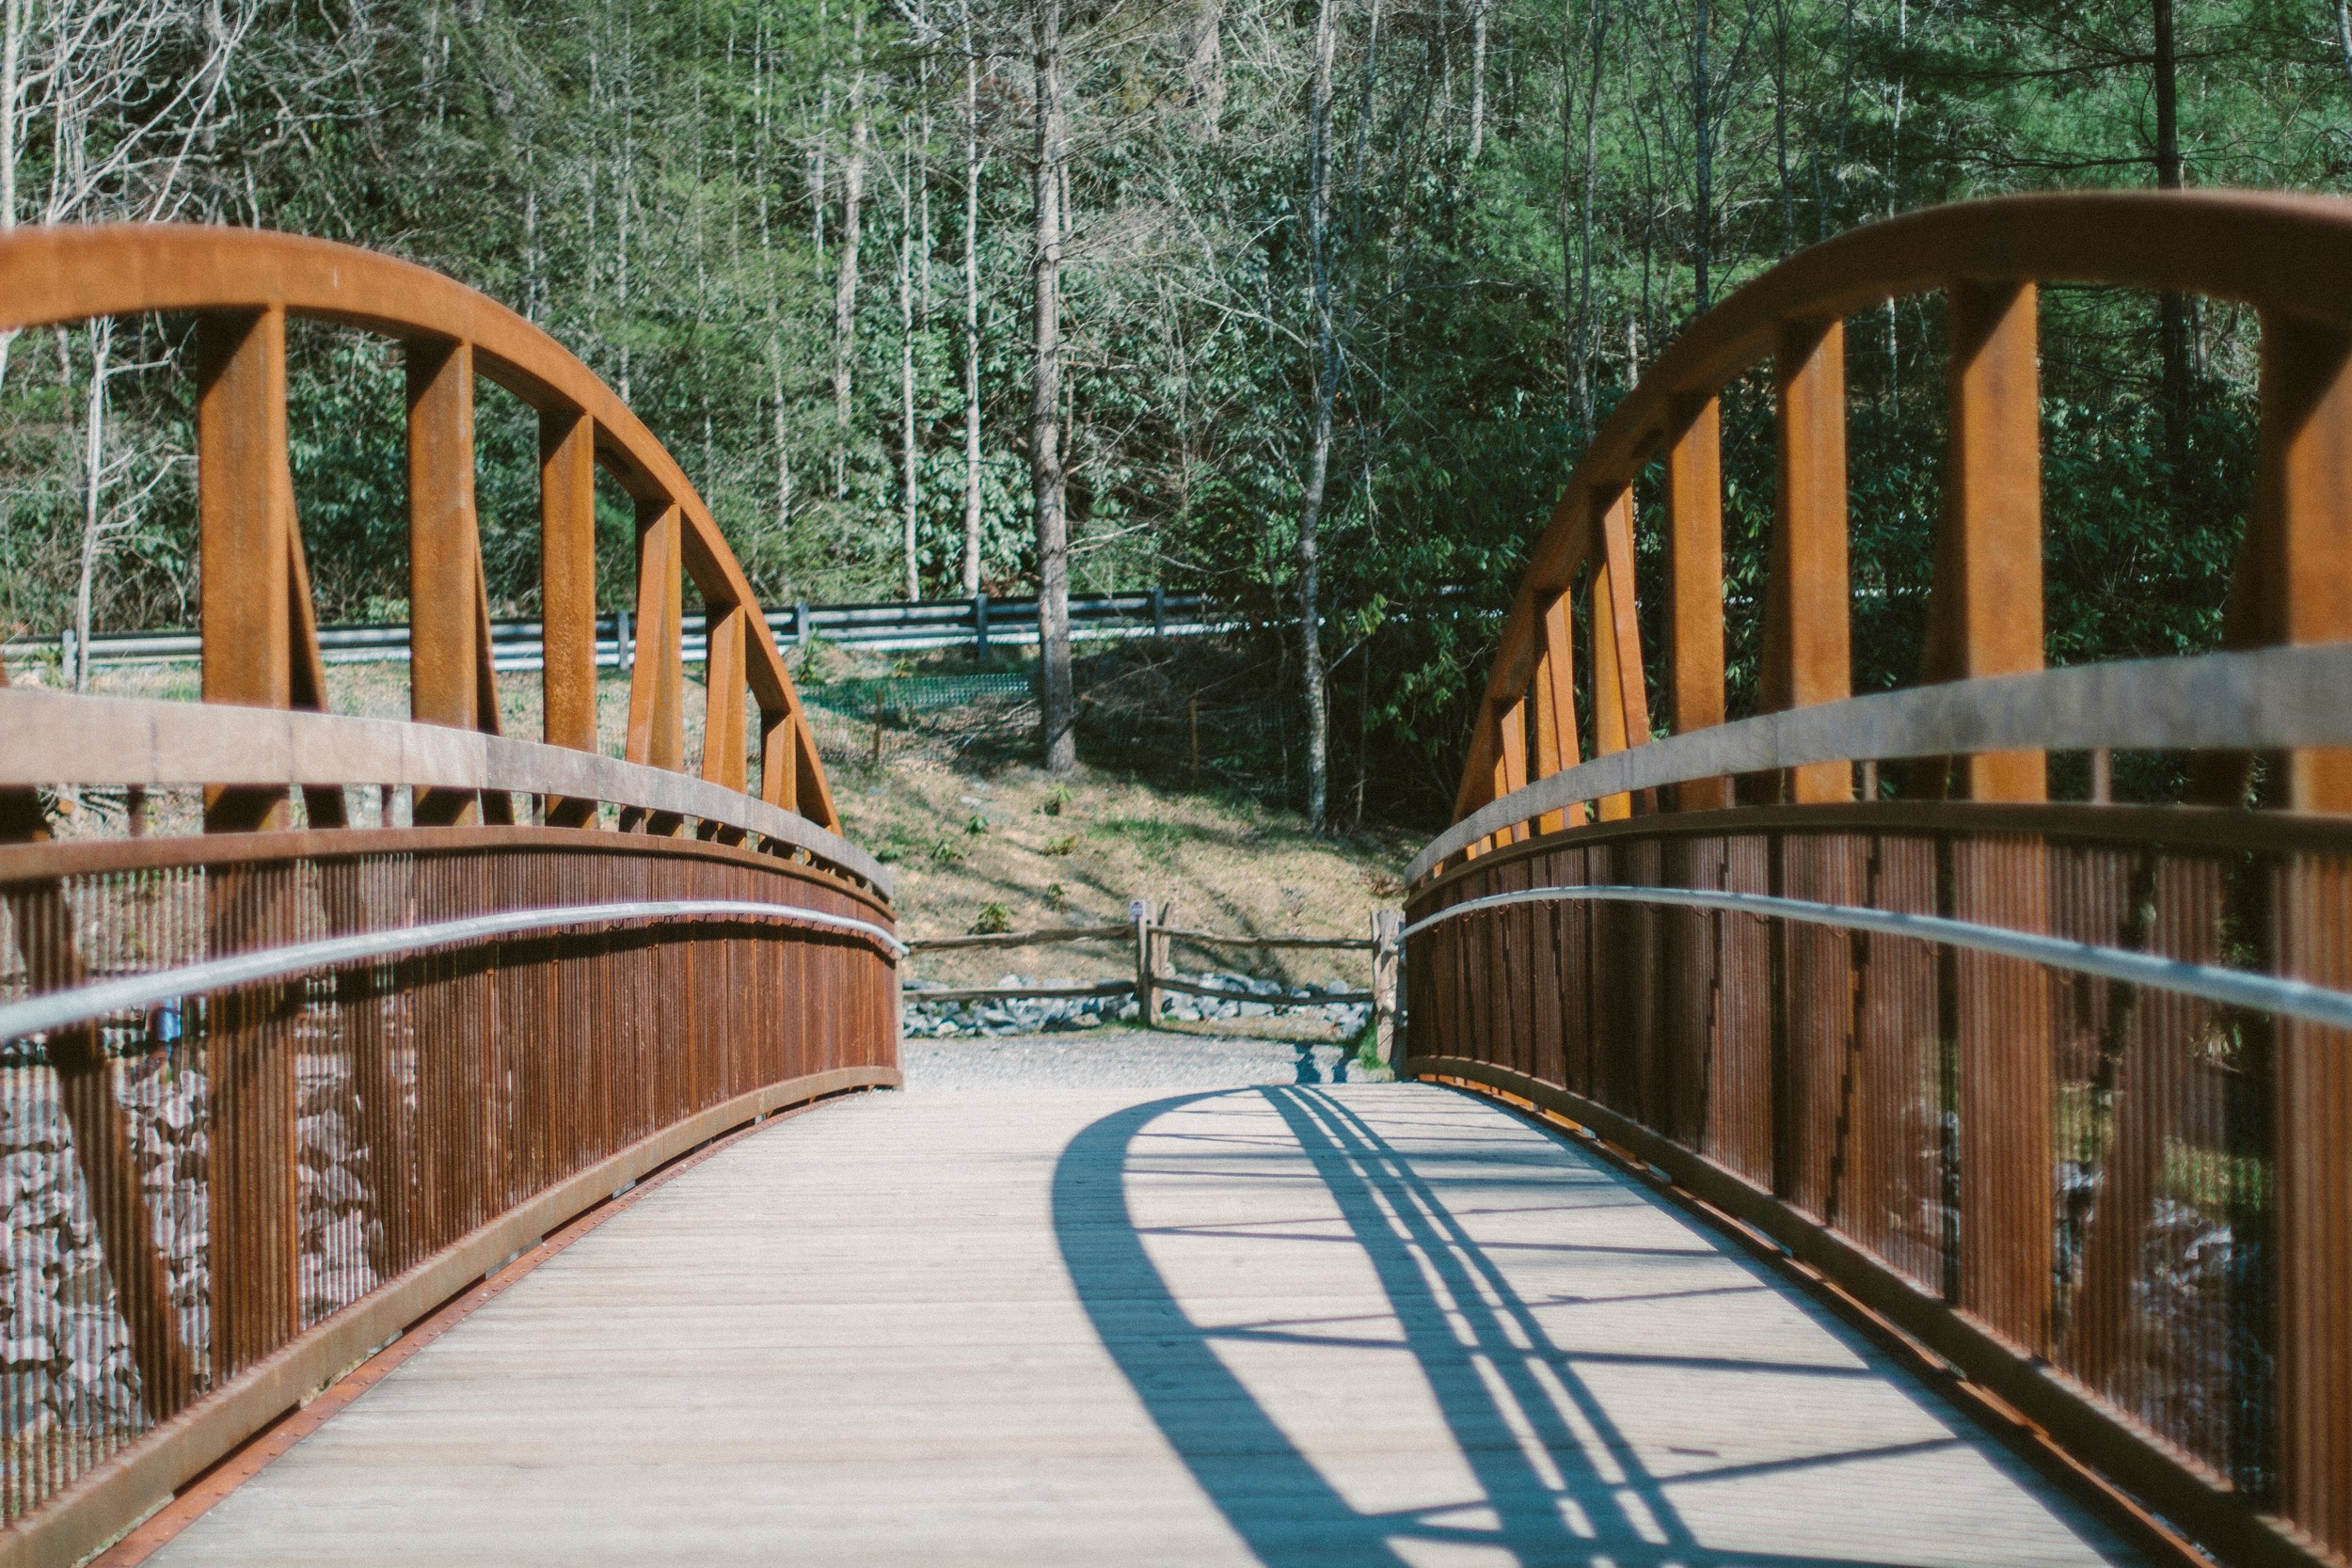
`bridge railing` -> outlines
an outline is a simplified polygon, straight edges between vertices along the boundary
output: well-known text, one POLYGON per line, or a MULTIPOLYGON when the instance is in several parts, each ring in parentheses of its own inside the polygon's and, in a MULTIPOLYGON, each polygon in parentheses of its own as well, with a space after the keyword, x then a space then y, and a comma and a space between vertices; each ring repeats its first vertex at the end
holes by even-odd
POLYGON ((0 688, 0 1562, 73 1563, 396 1333, 580 1212, 719 1132, 818 1096, 896 1083, 898 942, 886 870, 842 837, 814 742, 768 624, 703 503, 660 445, 587 369, 534 326, 450 279, 378 255, 288 236, 223 230, 21 230, 0 242, 0 330, 160 310, 195 315, 202 705, 0 688), (407 359, 411 722, 330 714, 286 448, 285 327, 304 316, 395 338, 407 359), (473 494, 475 376, 517 394, 540 416, 544 659, 540 739, 502 736, 473 494), (594 483, 601 463, 637 502, 634 660, 623 756, 597 752, 594 483), (188 834, 53 840, 51 803, 100 785, 187 801, 188 834), (703 600, 708 649, 701 756, 688 757, 682 604, 689 580, 703 600))
POLYGON ((2344 1561, 2352 1538, 2352 203, 2238 194, 2101 193, 1967 203, 1872 225, 1790 259, 1691 326, 1597 434, 1541 539, 1502 634, 1450 828, 1410 867, 1408 1069, 1517 1094, 1613 1139, 1809 1259, 2179 1527, 2233 1560, 2344 1561), (2260 474, 2217 655, 2044 670, 2036 285, 2060 279, 2210 294, 2251 305, 2263 325, 2260 474), (1841 318, 1899 296, 1935 292, 1947 298, 1950 443, 1920 687, 1852 697, 1841 318), (1770 358, 1778 478, 1763 615, 1759 717, 1726 723, 1719 393, 1770 358), (2055 804, 2046 798, 2049 751, 2195 752, 2193 806, 2055 804), (1667 738, 1655 740, 1633 584, 1634 481, 1653 462, 1662 469, 1667 738), (2257 757, 2284 810, 2244 810, 2257 757), (1573 668, 1578 624, 1591 627, 1585 680, 1573 668))

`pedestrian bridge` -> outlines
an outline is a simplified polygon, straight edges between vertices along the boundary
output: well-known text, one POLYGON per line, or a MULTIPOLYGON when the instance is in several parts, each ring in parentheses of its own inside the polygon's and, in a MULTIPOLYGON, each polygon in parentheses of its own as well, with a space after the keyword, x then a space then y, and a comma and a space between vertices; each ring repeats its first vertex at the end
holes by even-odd
POLYGON ((947 1089, 901 1069, 890 876, 840 833, 821 763, 751 585, 678 465, 584 366, 533 326, 446 277, 345 246, 221 229, 23 230, 0 242, 0 329, 152 312, 193 321, 204 705, 0 686, 0 1562, 1065 1561, 1686 1564, 2344 1562, 2352 1532, 2352 846, 2351 205, 2251 195, 2107 194, 1991 201, 1900 217, 1794 257, 1692 326, 1599 432, 1537 545, 1479 705, 1455 820, 1408 868, 1404 1084, 947 1089), (2215 294, 2260 314, 2263 454, 2219 653, 2043 670, 2035 285, 2050 280, 2215 294), (297 317, 392 339, 406 363, 412 721, 331 714, 285 439, 286 325, 297 317), (1851 694, 1841 318, 1923 292, 1947 296, 1951 447, 1921 683, 1851 694), (473 491, 477 382, 536 411, 543 522, 540 739, 502 736, 473 491), (1769 360, 1779 477, 1755 718, 1728 717, 1718 393, 1769 360), (634 506, 634 658, 621 756, 597 748, 597 470, 634 506), (2180 757, 2177 803, 2115 805, 2103 784, 2116 752, 2180 757), (1646 621, 1636 590, 1653 472, 1664 568, 1646 621), (2090 800, 2049 800, 2050 752, 2090 752, 2090 800), (684 677, 686 584, 709 627, 702 681, 684 677))

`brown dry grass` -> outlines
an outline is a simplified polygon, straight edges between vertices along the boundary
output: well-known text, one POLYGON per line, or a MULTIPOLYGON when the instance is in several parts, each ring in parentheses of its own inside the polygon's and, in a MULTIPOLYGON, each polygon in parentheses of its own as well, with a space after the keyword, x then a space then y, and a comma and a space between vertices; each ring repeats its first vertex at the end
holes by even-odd
MULTIPOLYGON (((1021 760, 1035 711, 1021 703, 885 725, 878 763, 871 723, 829 710, 813 690, 812 716, 848 836, 893 863, 904 922, 915 937, 958 934, 998 917, 1016 929, 1125 921, 1131 898, 1172 908, 1172 924, 1244 935, 1363 936, 1371 910, 1395 902, 1397 873, 1415 847, 1409 834, 1389 831, 1329 838, 1311 834, 1297 816, 1229 795, 1085 767, 1060 784, 1021 760)), ((1080 975, 1127 973, 1132 946, 1100 945, 928 956, 918 967, 927 979, 987 981, 1005 972, 1080 975)), ((1183 970, 1224 969, 1300 982, 1363 979, 1362 956, 1178 950, 1183 970)), ((334 712, 374 717, 405 717, 408 703, 405 664, 330 665, 328 700, 334 712)), ((97 671, 96 691, 193 700, 199 688, 193 665, 97 671)), ((503 733, 536 739, 540 707, 535 676, 516 672, 500 679, 503 733)), ((598 695, 601 749, 619 754, 627 718, 627 678, 607 671, 598 695)), ((155 801, 152 832, 195 832, 196 800, 155 801)), ((704 694, 689 669, 689 757, 699 754, 704 694)), ((889 673, 885 661, 831 652, 836 674, 889 673)), ((72 836, 108 831, 103 807, 67 827, 72 836)))

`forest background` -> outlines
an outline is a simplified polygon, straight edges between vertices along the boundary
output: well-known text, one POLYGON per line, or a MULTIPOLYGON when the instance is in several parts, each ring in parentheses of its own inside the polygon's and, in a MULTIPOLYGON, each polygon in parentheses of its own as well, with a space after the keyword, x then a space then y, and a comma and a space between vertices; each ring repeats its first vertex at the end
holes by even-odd
MULTIPOLYGON (((167 218, 272 226, 397 252, 482 288, 551 331, 628 398, 687 467, 768 601, 1034 593, 1045 510, 1067 521, 1069 586, 1207 592, 1241 624, 1216 677, 1281 715, 1263 788, 1330 822, 1442 820, 1485 657, 1530 541, 1591 431, 1685 323, 1803 245, 1905 209, 1994 192, 2081 185, 2229 184, 2337 191, 2352 170, 2352 0, 0 0, 0 224, 167 218)), ((2210 648, 2252 472, 2254 325, 2240 311, 2092 288, 2042 296, 2050 654, 2055 662, 2210 648)), ((20 335, 0 345, 0 629, 188 626, 196 604, 189 323, 160 319, 20 335)), ((1916 678, 1944 423, 1940 305, 1929 297, 1849 323, 1857 690, 1916 678)), ((395 345, 308 327, 294 333, 290 402, 297 499, 325 621, 405 614, 402 369, 395 345)), ((1724 402, 1734 714, 1754 706, 1756 594, 1772 495, 1767 388, 1752 377, 1724 402)), ((531 614, 537 594, 534 427, 518 404, 484 390, 480 497, 494 610, 531 614)), ((614 499, 602 522, 612 606, 628 594, 628 515, 614 499)), ((1645 530, 1643 601, 1654 607, 1655 536, 1645 530)))

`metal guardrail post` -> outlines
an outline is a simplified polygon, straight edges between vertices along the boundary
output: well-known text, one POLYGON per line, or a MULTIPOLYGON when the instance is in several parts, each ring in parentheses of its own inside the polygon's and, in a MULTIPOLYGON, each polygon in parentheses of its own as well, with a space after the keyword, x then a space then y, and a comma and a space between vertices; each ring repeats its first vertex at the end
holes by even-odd
POLYGON ((1163 586, 1154 584, 1150 591, 1152 629, 1155 637, 1166 636, 1166 594, 1163 586))
POLYGON ((985 666, 989 658, 989 630, 990 596, 986 592, 975 594, 973 604, 976 663, 985 666))
POLYGON ((810 621, 810 605, 805 601, 799 601, 794 606, 793 639, 796 645, 805 645, 808 641, 811 629, 810 621))

